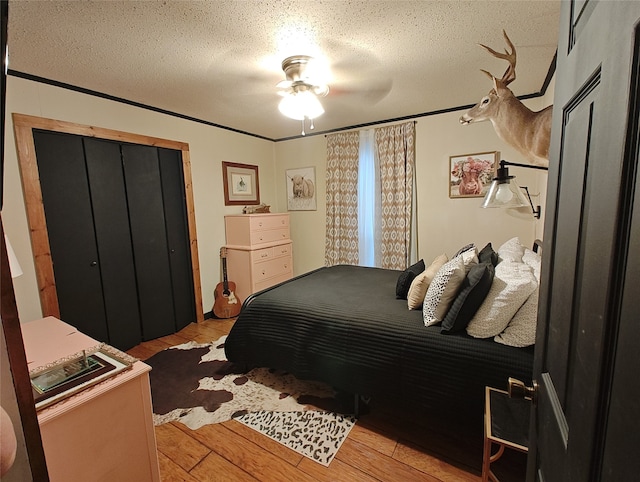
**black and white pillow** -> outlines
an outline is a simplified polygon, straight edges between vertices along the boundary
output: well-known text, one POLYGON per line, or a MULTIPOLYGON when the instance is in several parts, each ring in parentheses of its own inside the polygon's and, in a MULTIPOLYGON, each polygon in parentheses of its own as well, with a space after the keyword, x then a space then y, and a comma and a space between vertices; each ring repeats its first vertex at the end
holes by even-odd
POLYGON ((422 307, 427 290, 433 279, 441 267, 448 261, 448 257, 443 253, 434 259, 430 266, 426 268, 423 272, 417 275, 412 282, 407 295, 408 307, 410 309, 419 309, 422 307))
POLYGON ((453 301, 466 276, 465 264, 462 256, 456 256, 442 266, 434 278, 429 287, 425 296, 423 307, 423 319, 426 326, 430 326, 438 323, 442 321, 453 301))

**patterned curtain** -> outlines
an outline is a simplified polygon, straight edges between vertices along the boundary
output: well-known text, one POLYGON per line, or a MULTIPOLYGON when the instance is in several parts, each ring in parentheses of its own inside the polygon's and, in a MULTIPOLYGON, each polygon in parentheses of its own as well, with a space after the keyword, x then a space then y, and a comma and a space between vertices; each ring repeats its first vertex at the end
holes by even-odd
POLYGON ((325 266, 331 266, 338 264, 358 264, 358 194, 359 132, 352 132, 332 134, 327 136, 326 202, 326 231, 325 266))
POLYGON ((382 236, 381 255, 381 267, 389 269, 404 269, 410 265, 411 245, 411 227, 415 156, 415 122, 409 122, 375 129, 376 149, 380 164, 380 180, 382 192, 381 209, 381 232, 382 236))

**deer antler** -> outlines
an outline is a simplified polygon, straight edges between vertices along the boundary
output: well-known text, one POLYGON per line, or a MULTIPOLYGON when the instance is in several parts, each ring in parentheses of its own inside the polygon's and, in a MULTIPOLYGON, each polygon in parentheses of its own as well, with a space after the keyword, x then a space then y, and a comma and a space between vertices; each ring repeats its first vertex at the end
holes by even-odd
MULTIPOLYGON (((506 86, 515 80, 516 76, 515 70, 516 64, 516 49, 503 29, 503 34, 507 43, 511 50, 510 53, 505 47, 505 53, 502 54, 483 44, 478 44, 484 48, 495 57, 509 61, 509 66, 503 75, 501 82, 506 86)), ((493 80, 494 76, 486 70, 480 69, 493 80)))

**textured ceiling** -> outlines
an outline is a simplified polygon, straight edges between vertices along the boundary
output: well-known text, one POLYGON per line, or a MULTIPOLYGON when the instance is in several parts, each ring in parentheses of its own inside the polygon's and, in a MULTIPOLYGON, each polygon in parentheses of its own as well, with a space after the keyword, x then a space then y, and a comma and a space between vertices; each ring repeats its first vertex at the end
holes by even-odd
POLYGON ((330 94, 321 100, 327 112, 316 120, 317 132, 405 117, 476 103, 490 88, 490 82, 478 69, 485 69, 501 77, 507 63, 493 58, 476 44, 483 43, 501 51, 505 47, 501 29, 505 29, 518 50, 517 80, 510 86, 516 95, 536 94, 542 88, 556 50, 560 1, 513 0, 509 1, 302 1, 298 0, 262 1, 47 1, 11 0, 9 11, 10 71, 40 77, 275 140, 300 135, 301 122, 282 117, 277 108, 276 84, 285 78, 280 62, 289 55, 303 54, 325 59, 330 69, 330 94))

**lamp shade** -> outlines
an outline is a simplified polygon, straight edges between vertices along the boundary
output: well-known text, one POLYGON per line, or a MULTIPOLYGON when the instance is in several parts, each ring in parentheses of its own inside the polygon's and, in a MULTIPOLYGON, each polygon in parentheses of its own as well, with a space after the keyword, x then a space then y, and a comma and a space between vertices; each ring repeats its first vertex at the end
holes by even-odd
POLYGON ((497 171, 497 175, 493 180, 485 197, 481 206, 483 208, 515 208, 529 206, 529 202, 516 182, 514 176, 510 176, 507 168, 503 160, 500 167, 497 171))
POLYGON ((279 105, 279 109, 282 114, 290 118, 298 120, 313 119, 323 114, 324 110, 320 102, 315 94, 308 90, 302 90, 284 96, 279 105))

